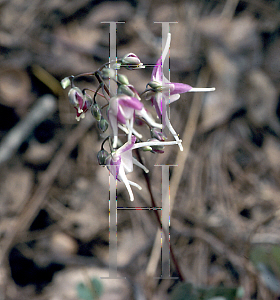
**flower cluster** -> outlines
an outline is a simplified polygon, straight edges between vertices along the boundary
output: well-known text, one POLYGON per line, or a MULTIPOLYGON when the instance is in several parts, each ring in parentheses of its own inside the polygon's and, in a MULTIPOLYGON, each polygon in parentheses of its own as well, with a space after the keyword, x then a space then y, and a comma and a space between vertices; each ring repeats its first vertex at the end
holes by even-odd
POLYGON ((153 69, 150 82, 146 85, 146 89, 140 94, 138 92, 125 75, 118 73, 122 67, 131 70, 141 69, 145 67, 138 57, 132 53, 125 55, 122 59, 118 59, 116 63, 109 62, 100 67, 97 71, 64 78, 61 82, 63 88, 71 87, 68 94, 70 103, 75 108, 77 121, 85 117, 85 112, 90 111, 97 122, 99 129, 104 133, 110 127, 112 132, 106 137, 101 146, 101 150, 97 154, 97 158, 100 165, 106 165, 112 175, 118 180, 124 183, 127 189, 131 202, 134 198, 131 186, 142 188, 136 183, 128 180, 127 174, 133 171, 133 164, 138 166, 148 173, 148 169, 133 157, 133 149, 139 149, 156 153, 164 153, 164 146, 177 144, 182 152, 183 151, 182 142, 171 124, 167 114, 167 105, 179 99, 181 93, 192 92, 202 92, 216 90, 213 88, 194 88, 186 84, 171 82, 165 78, 162 72, 162 67, 170 46, 171 36, 169 33, 165 48, 162 55, 157 61, 153 69), (82 90, 75 85, 75 79, 82 76, 90 76, 95 77, 98 83, 98 88, 94 90, 87 88, 82 90), (156 111, 159 120, 157 123, 143 105, 142 98, 149 100, 156 111), (135 129, 135 124, 141 124, 145 126, 149 129, 150 138, 146 141, 142 134, 135 129), (116 82, 117 88, 115 93, 110 92, 108 86, 108 80, 112 80, 116 82), (163 131, 166 127, 174 137, 174 141, 166 141, 166 137, 163 131), (123 131, 127 137, 125 141, 121 141, 119 130, 123 131), (104 149, 105 142, 108 142, 108 151, 104 149), (104 102, 101 107, 101 102, 104 102))

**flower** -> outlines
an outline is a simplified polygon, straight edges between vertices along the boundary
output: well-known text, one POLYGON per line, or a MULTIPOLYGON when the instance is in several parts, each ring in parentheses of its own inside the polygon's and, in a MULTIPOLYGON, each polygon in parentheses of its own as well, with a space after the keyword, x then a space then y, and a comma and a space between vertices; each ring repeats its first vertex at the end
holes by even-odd
MULTIPOLYGON (((166 78, 162 72, 162 66, 167 55, 170 45, 171 39, 171 35, 172 34, 168 33, 166 44, 162 54, 162 57, 157 60, 156 64, 153 69, 151 78, 151 82, 148 83, 152 90, 152 93, 149 98, 156 110, 158 117, 162 119, 162 124, 168 128, 174 137, 177 141, 179 140, 178 136, 171 124, 168 117, 166 109, 167 104, 174 102, 180 98, 180 94, 188 92, 201 92, 214 91, 216 88, 194 88, 189 85, 182 83, 175 83, 171 82, 166 78)), ((181 144, 178 144, 182 152, 183 148, 181 144)))
POLYGON ((136 136, 132 136, 131 139, 131 143, 128 142, 126 143, 115 151, 111 153, 107 160, 107 165, 110 172, 117 180, 122 181, 125 185, 128 191, 130 198, 131 202, 132 200, 133 202, 134 198, 130 185, 136 186, 139 190, 143 189, 137 184, 127 179, 126 174, 132 172, 133 170, 132 150, 136 140, 136 136))
MULTIPOLYGON (((159 94, 163 93, 166 96, 171 96, 167 99, 169 103, 172 103, 180 98, 180 94, 188 92, 203 92, 214 91, 216 88, 194 88, 187 84, 170 82, 164 75, 162 72, 162 66, 165 60, 170 46, 171 39, 171 35, 169 32, 167 39, 165 47, 161 58, 158 59, 152 71, 151 82, 147 84, 157 93, 159 94)), ((169 104, 165 101, 162 101, 161 97, 157 97, 156 99, 152 99, 157 101, 152 105, 157 105, 157 112, 159 109, 161 115, 163 111, 163 105, 169 104)))
POLYGON ((78 87, 74 87, 70 89, 68 94, 69 100, 69 102, 73 105, 76 110, 76 120, 79 121, 85 117, 85 114, 92 105, 93 101, 92 100, 86 93, 84 95, 82 92, 78 87))
POLYGON ((114 177, 116 179, 124 183, 128 191, 131 202, 135 199, 130 185, 137 187, 140 191, 142 188, 138 184, 127 179, 126 174, 133 171, 133 163, 141 168, 148 174, 149 170, 132 156, 132 150, 139 148, 150 146, 160 147, 160 146, 177 144, 177 141, 163 142, 155 140, 148 142, 142 142, 136 143, 136 137, 132 134, 131 142, 127 142, 122 146, 116 150, 111 153, 106 159, 106 163, 108 168, 110 172, 114 177))
POLYGON ((133 53, 127 53, 122 59, 122 65, 124 65, 127 69, 132 70, 134 69, 145 68, 145 67, 138 57, 138 56, 133 53))
MULTIPOLYGON (((117 137, 118 123, 126 125, 128 129, 128 139, 130 142, 132 133, 136 131, 133 128, 134 119, 135 111, 138 110, 142 110, 143 105, 137 98, 128 96, 129 95, 121 94, 110 99, 109 107, 108 112, 108 116, 113 132, 114 137, 113 144, 113 148, 117 148, 117 137)), ((141 136, 140 134, 137 135, 141 136)))

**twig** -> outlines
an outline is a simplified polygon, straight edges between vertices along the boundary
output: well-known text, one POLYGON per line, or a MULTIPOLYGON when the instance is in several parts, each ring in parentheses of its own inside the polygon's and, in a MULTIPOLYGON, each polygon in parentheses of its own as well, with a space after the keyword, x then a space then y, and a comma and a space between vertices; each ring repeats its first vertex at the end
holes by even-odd
POLYGON ((227 19, 232 19, 235 13, 237 6, 239 2, 239 0, 227 0, 223 9, 222 13, 221 13, 220 17, 227 19))
POLYGON ((239 256, 236 254, 228 247, 221 241, 213 235, 199 228, 190 228, 186 229, 185 227, 183 231, 178 231, 173 228, 172 230, 172 234, 176 235, 180 235, 186 237, 193 237, 198 238, 202 240, 211 246, 212 250, 213 249, 222 256, 226 257, 232 264, 234 266, 240 271, 242 272, 244 268, 248 271, 247 272, 255 277, 258 277, 258 273, 254 267, 249 260, 244 257, 239 256))
POLYGON ((94 121, 92 118, 87 118, 82 122, 69 134, 61 148, 51 162, 49 166, 43 175, 39 183, 37 188, 24 209, 19 216, 17 222, 11 229, 7 234, 6 240, 1 250, 0 257, 0 266, 2 264, 12 246, 14 245, 19 234, 27 230, 38 213, 41 208, 48 193, 59 171, 65 162, 68 156, 71 152, 76 146, 79 141, 84 135, 92 125, 94 121))
POLYGON ((252 227, 245 243, 244 255, 247 257, 249 257, 251 249, 252 241, 253 237, 261 226, 263 226, 268 223, 272 221, 278 214, 279 216, 279 209, 277 209, 262 219, 256 222, 252 227))
POLYGON ((37 126, 56 110, 56 102, 54 97, 50 95, 47 95, 40 98, 26 117, 18 123, 15 127, 11 129, 3 139, 0 145, 0 165, 8 161, 33 131, 36 126, 37 126))

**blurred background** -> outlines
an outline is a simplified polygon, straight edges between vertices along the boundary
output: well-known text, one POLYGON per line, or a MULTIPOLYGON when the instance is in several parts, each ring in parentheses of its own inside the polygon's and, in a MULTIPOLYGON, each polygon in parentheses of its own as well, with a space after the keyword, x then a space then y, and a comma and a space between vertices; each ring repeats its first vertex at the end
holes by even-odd
MULTIPOLYGON (((0 0, 0 268, 0 299, 84 300, 155 299, 187 300, 280 299, 280 138, 280 108, 279 104, 280 62, 280 0, 216 0, 132 1, 54 0, 48 1, 0 0), (184 94, 170 108, 171 122, 183 140, 184 152, 178 151, 178 147, 166 147, 164 154, 143 153, 142 158, 149 169, 153 192, 157 205, 161 207, 161 169, 153 166, 159 164, 179 165, 170 169, 170 196, 174 203, 171 214, 170 241, 175 256, 185 280, 173 279, 166 280, 152 279, 161 275, 161 260, 153 252, 158 225, 153 211, 118 210, 118 275, 127 279, 99 279, 108 276, 109 234, 108 201, 109 180, 108 171, 99 165, 95 157, 103 140, 91 115, 77 124, 74 111, 68 102, 67 93, 60 86, 60 80, 67 76, 97 70, 109 58, 109 25, 103 21, 126 21, 117 25, 117 57, 133 51, 144 64, 154 64, 161 53, 161 25, 153 22, 179 22, 169 26, 172 37, 170 52, 171 81, 186 83, 194 87, 216 87, 216 92, 207 94, 197 93, 184 94)), ((130 204, 127 192, 122 183, 118 184, 118 206, 151 207, 150 198, 142 172, 136 168, 131 178, 143 187, 143 191, 134 190, 135 202, 130 204)), ((150 79, 152 68, 123 72, 138 90, 142 92, 150 79)), ((84 87, 97 88, 97 82, 83 78, 78 84, 84 87)), ((178 278, 178 271, 171 260, 170 275, 178 278)), ((145 108, 152 108, 147 100, 145 108)))

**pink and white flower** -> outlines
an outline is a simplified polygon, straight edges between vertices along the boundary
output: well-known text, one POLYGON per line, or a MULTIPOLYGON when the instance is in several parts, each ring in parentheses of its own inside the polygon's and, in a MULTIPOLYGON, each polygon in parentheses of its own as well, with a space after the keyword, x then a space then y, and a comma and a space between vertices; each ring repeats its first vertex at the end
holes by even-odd
POLYGON ((141 168, 148 174, 149 170, 132 156, 132 150, 143 147, 150 146, 158 146, 173 145, 178 143, 177 141, 163 142, 155 140, 148 142, 142 142, 136 143, 136 137, 132 134, 131 142, 127 142, 122 146, 115 151, 112 152, 110 156, 106 159, 106 163, 108 168, 110 172, 117 180, 122 181, 125 185, 128 191, 131 202, 135 199, 132 191, 131 186, 135 186, 140 190, 142 189, 138 184, 127 179, 126 174, 133 171, 133 163, 141 168))
POLYGON ((85 117, 85 114, 92 105, 93 101, 91 99, 87 94, 83 94, 81 90, 77 87, 74 87, 70 89, 68 94, 69 100, 69 102, 73 105, 76 110, 76 120, 79 121, 85 117))
POLYGON ((128 132, 128 140, 130 143, 131 139, 132 133, 136 133, 133 127, 135 116, 135 111, 141 111, 143 107, 143 103, 140 102, 137 98, 133 97, 123 94, 111 98, 110 100, 108 112, 108 116, 113 132, 114 137, 113 144, 113 148, 117 148, 118 134, 118 124, 122 124, 127 126, 128 132))
MULTIPOLYGON (((170 82, 164 75, 162 71, 162 67, 167 55, 170 46, 171 38, 170 32, 168 35, 166 44, 162 54, 162 57, 158 59, 156 64, 152 72, 151 81, 148 85, 154 90, 150 98, 152 104, 155 108, 158 116, 162 121, 163 126, 167 126, 170 131, 174 137, 177 142, 179 140, 178 136, 171 124, 168 117, 167 113, 166 108, 168 104, 172 103, 180 98, 180 94, 188 92, 205 92, 214 91, 216 88, 194 88, 189 85, 182 83, 178 83, 170 82)), ((183 148, 181 144, 178 144, 182 152, 183 148)))

